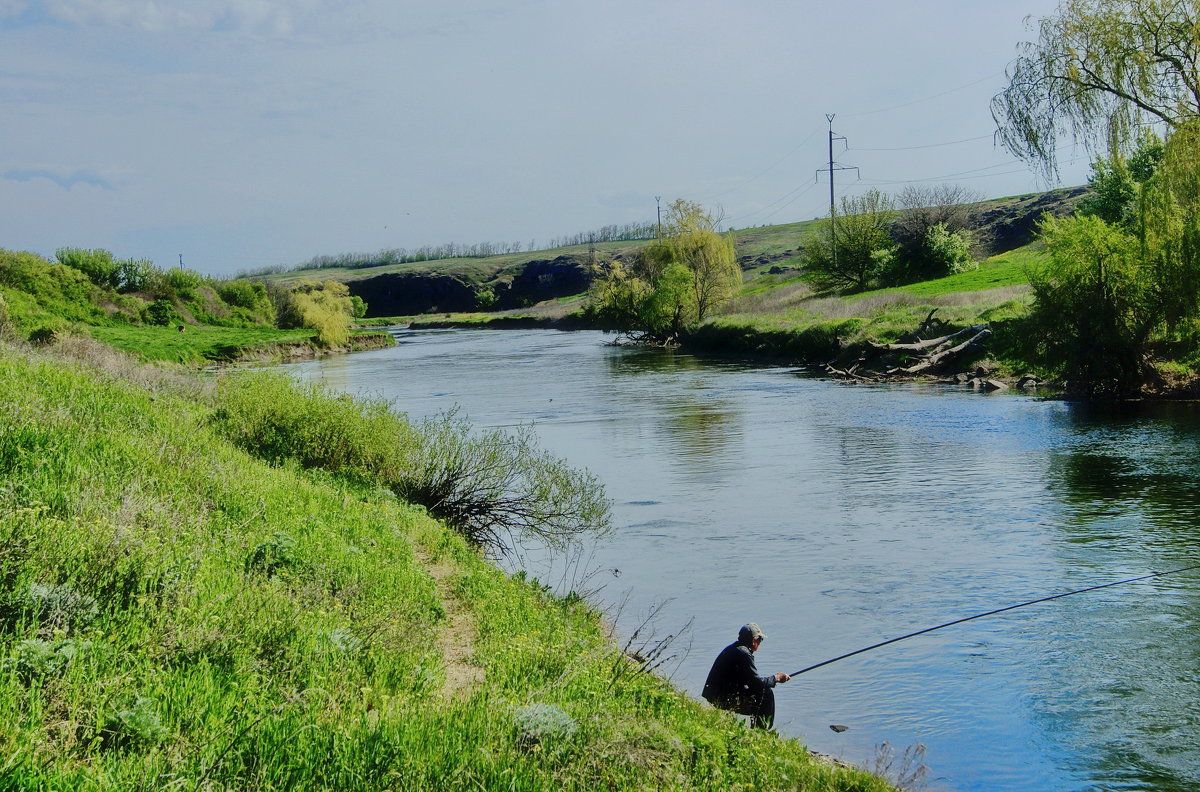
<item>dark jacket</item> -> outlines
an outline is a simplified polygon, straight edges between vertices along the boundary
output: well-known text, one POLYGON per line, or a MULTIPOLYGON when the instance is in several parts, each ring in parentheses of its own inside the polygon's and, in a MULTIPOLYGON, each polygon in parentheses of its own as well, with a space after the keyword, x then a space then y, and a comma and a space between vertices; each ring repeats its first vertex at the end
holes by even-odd
POLYGON ((774 687, 776 683, 775 677, 758 675, 753 653, 748 646, 736 642, 722 650, 715 660, 707 678, 702 694, 704 698, 717 707, 739 711, 752 701, 757 701, 765 689, 774 687))

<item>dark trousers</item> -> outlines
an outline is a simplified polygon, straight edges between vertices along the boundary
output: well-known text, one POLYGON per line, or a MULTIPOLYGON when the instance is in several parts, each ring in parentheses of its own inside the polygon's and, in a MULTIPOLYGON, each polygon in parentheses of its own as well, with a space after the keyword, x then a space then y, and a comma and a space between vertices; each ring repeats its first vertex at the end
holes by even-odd
POLYGON ((773 690, 769 688, 763 688, 760 693, 755 694, 739 699, 735 711, 741 714, 751 716, 751 728, 771 729, 775 715, 775 702, 773 690))

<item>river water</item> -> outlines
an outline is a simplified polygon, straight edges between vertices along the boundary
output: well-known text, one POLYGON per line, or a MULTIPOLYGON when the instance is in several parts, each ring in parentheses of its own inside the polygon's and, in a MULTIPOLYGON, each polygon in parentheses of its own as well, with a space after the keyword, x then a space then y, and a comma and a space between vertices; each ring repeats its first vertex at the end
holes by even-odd
MULTIPOLYGON (((286 368, 339 390, 385 397, 413 418, 434 415, 457 405, 480 428, 533 423, 543 446, 601 477, 614 503, 615 532, 578 565, 549 568, 534 554, 525 561, 543 582, 591 590, 626 635, 661 604, 649 630, 660 638, 691 623, 667 669, 676 683, 697 696, 712 659, 746 621, 759 621, 768 636, 758 654, 759 672, 792 671, 879 641, 965 616, 1056 593, 1200 563, 1200 410, 1189 404, 1100 410, 1010 393, 985 395, 933 385, 851 386, 815 379, 785 368, 705 361, 687 355, 608 346, 599 332, 475 331, 400 332, 396 348, 297 364, 286 368)), ((1075 596, 955 626, 826 666, 777 688, 778 729, 817 750, 871 769, 890 750, 896 768, 906 748, 922 745, 931 791, 1200 790, 1200 575, 1193 571, 1075 596)))

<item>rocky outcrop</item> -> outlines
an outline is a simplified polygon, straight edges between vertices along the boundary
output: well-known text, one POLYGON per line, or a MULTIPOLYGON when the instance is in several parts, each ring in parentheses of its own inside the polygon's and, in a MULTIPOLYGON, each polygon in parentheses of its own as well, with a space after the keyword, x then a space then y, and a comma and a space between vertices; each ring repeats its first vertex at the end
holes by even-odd
POLYGON ((368 316, 394 316, 475 311, 485 307, 489 310, 501 310, 525 307, 539 302, 577 294, 586 291, 591 281, 591 272, 586 260, 580 257, 560 256, 554 259, 535 260, 525 263, 517 272, 504 274, 484 283, 475 283, 459 276, 424 272, 390 273, 348 282, 351 294, 361 297, 368 306, 368 316), (480 294, 489 291, 494 295, 494 302, 485 306, 480 303, 480 294))
POLYGON ((587 290, 591 282, 590 268, 585 260, 569 256, 560 256, 552 260, 536 260, 526 263, 521 271, 508 282, 498 282, 492 287, 496 298, 496 307, 501 310, 525 307, 542 301, 579 294, 587 290))
POLYGON ((970 226, 975 233, 976 241, 984 257, 995 255, 1029 244, 1036 238, 1038 221, 1047 213, 1061 216, 1074 212, 1077 202, 1087 191, 1087 187, 1082 186, 1054 190, 1044 193, 1003 201, 989 208, 983 208, 972 216, 970 226))
POLYGON ((476 310, 478 287, 458 276, 427 273, 390 273, 347 283, 352 294, 361 297, 369 308, 369 316, 397 316, 436 312, 461 312, 476 310))

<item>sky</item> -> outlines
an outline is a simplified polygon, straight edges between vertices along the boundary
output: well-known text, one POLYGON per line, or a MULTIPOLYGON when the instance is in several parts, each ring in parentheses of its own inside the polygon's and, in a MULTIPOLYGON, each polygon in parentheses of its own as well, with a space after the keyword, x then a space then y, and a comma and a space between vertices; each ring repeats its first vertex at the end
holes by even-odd
MULTIPOLYGON (((223 277, 264 267, 297 265, 315 256, 477 241, 536 243, 609 225, 653 221, 657 203, 685 197, 724 215, 726 228, 809 220, 828 212, 828 138, 832 113, 836 160, 835 185, 839 197, 875 187, 894 194, 909 184, 959 184, 989 198, 1055 187, 994 143, 990 105, 1021 42, 1034 38, 1026 20, 1052 14, 1058 0, 841 0, 506 0, 0 0, 0 247, 52 256, 58 247, 92 247, 223 277)), ((1085 183, 1090 155, 1084 149, 1061 151, 1060 186, 1085 183)))

